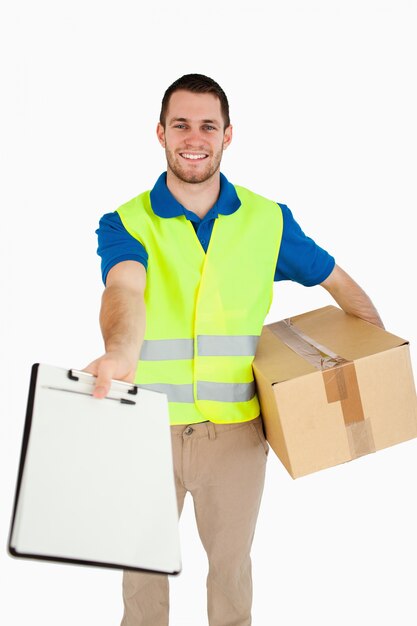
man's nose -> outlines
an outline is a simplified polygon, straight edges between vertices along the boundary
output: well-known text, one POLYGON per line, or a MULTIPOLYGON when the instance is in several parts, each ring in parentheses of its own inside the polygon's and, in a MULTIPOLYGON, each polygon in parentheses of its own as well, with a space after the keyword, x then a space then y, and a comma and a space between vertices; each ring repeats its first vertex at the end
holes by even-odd
POLYGON ((198 129, 189 129, 185 137, 185 141, 187 145, 199 146, 204 144, 204 140, 201 133, 198 129))

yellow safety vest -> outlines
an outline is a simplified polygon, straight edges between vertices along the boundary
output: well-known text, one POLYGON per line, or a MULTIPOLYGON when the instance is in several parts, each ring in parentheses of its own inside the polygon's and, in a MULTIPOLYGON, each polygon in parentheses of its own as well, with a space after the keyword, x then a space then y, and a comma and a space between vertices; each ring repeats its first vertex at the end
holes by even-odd
POLYGON ((231 215, 219 215, 215 221, 207 253, 202 248, 192 224, 184 215, 167 219, 156 216, 152 209, 149 190, 118 208, 118 213, 126 230, 144 246, 149 256, 145 294, 146 314, 146 330, 135 380, 140 387, 167 393, 171 424, 189 424, 209 420, 215 423, 243 422, 256 418, 260 412, 252 368, 252 364, 264 320, 272 301, 274 274, 282 236, 282 213, 279 205, 244 188, 235 186, 241 206, 231 215))

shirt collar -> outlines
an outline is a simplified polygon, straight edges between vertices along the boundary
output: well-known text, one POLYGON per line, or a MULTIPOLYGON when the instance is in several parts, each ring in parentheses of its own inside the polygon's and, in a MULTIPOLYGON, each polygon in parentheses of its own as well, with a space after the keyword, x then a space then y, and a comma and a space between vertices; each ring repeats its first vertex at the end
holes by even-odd
MULTIPOLYGON (((188 210, 179 203, 171 193, 166 184, 166 172, 161 174, 150 193, 151 205, 154 213, 159 217, 168 218, 184 215, 187 219, 200 222, 201 220, 196 214, 188 210)), ((216 203, 210 210, 203 219, 205 220, 217 218, 218 214, 229 215, 233 213, 240 207, 241 203, 234 187, 221 172, 220 177, 220 193, 216 203)))

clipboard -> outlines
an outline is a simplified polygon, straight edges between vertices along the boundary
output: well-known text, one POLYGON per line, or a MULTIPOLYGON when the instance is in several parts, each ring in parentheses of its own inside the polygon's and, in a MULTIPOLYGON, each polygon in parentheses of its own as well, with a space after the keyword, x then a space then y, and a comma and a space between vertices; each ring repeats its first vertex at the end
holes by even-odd
POLYGON ((173 470, 167 395, 119 381, 113 381, 107 397, 99 400, 92 397, 95 377, 85 372, 34 363, 32 370, 8 546, 10 556, 83 565, 164 573, 174 575, 180 573, 181 566, 177 505, 173 470))

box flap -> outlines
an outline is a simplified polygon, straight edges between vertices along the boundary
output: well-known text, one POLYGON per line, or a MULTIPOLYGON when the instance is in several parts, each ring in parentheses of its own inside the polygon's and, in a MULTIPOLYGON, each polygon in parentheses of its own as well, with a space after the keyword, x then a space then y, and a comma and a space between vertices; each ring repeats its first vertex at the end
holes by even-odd
MULTIPOLYGON (((357 317, 347 314, 338 307, 330 305, 299 315, 290 318, 291 325, 309 337, 316 343, 321 344, 347 361, 352 361, 394 348, 409 342, 357 317)), ((281 321, 264 325, 253 365, 255 374, 258 366, 272 384, 312 373, 317 369, 301 355, 286 345, 274 332, 281 321)))
POLYGON ((331 305, 306 313, 292 317, 291 321, 295 326, 321 344, 328 347, 346 360, 354 360, 391 349, 409 343, 405 340, 355 316, 347 314, 338 307, 331 305))
POLYGON ((255 376, 260 369, 264 377, 272 384, 312 373, 317 371, 315 367, 286 345, 277 337, 267 325, 263 329, 259 342, 253 365, 255 376))

